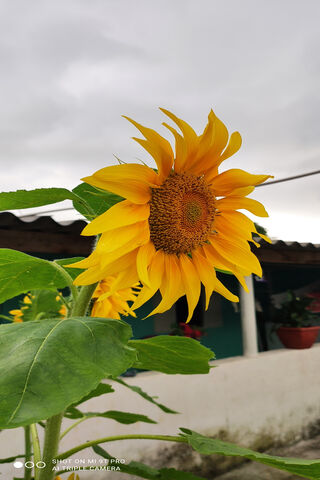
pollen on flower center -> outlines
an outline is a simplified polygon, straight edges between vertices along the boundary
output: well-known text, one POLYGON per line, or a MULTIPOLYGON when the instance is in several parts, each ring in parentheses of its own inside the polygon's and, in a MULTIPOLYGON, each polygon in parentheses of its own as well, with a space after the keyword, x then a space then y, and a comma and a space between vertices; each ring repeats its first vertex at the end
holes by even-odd
POLYGON ((212 232, 215 213, 215 197, 203 177, 199 177, 188 173, 172 173, 160 187, 152 188, 149 223, 151 240, 157 250, 161 249, 168 254, 174 254, 189 253, 206 242, 210 233, 212 232))

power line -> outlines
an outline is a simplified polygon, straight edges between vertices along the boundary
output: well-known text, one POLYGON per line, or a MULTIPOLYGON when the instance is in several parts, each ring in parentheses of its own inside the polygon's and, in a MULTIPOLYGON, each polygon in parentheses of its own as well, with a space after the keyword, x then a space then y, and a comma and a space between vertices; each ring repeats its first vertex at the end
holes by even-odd
POLYGON ((313 175, 318 174, 320 173, 320 170, 316 170, 316 171, 306 173, 298 175, 292 176, 277 180, 270 181, 259 185, 256 185, 256 189, 258 187, 265 186, 278 183, 284 182, 292 180, 309 176, 313 175))
MULTIPOLYGON (((320 173, 320 169, 315 171, 309 172, 303 174, 287 177, 281 179, 270 181, 255 186, 258 187, 267 186, 273 184, 280 183, 297 179, 318 174, 320 173)), ((49 210, 22 215, 18 218, 23 218, 33 216, 41 216, 42 214, 49 213, 54 213, 62 211, 74 210, 73 207, 68 207, 64 208, 49 210)))

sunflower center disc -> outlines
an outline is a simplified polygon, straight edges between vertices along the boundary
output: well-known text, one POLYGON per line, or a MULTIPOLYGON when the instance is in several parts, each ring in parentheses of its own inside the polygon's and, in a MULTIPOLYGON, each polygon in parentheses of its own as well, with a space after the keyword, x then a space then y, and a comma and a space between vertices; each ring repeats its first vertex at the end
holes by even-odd
POLYGON ((194 175, 185 173, 172 173, 159 188, 151 188, 152 192, 149 222, 151 240, 157 250, 161 249, 170 254, 190 253, 194 249, 206 242, 211 232, 215 214, 215 198, 209 187, 206 183, 203 177, 198 177, 194 175))

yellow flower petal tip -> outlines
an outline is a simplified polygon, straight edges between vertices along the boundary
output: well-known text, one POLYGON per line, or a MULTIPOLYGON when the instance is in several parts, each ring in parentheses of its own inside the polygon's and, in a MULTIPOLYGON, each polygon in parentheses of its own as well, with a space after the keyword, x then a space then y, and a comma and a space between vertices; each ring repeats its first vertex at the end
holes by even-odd
MULTIPOLYGON (((268 216, 261 203, 247 197, 255 187, 273 176, 269 175, 254 175, 239 169, 231 169, 219 174, 220 164, 239 150, 242 140, 239 132, 233 132, 230 136, 224 123, 210 110, 205 130, 199 134, 186 122, 165 108, 159 108, 175 124, 176 128, 164 122, 164 124, 174 136, 175 148, 161 135, 124 115, 143 135, 144 139, 135 138, 156 162, 157 170, 144 165, 130 164, 107 167, 82 180, 100 188, 119 194, 125 199, 91 222, 84 230, 83 235, 101 235, 94 251, 87 259, 71 267, 87 269, 74 282, 79 285, 105 281, 110 276, 117 276, 117 289, 125 289, 138 280, 142 286, 131 309, 135 310, 145 303, 160 289, 162 301, 151 314, 161 313, 169 309, 181 296, 186 295, 189 307, 188 322, 199 299, 202 283, 206 289, 207 305, 214 290, 235 303, 238 299, 216 279, 215 268, 232 272, 244 286, 244 277, 252 273, 261 274, 261 266, 248 246, 255 228, 253 222, 237 210, 247 210, 259 216, 268 216)), ((111 296, 104 295, 103 299, 110 301, 111 296)))

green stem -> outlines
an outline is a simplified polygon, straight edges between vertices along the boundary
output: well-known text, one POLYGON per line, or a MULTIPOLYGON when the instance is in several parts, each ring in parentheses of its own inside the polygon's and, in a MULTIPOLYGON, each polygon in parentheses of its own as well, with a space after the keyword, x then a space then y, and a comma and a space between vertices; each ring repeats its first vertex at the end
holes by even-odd
POLYGON ((107 437, 102 438, 86 442, 71 449, 61 454, 56 457, 57 460, 61 460, 65 459, 74 454, 91 446, 114 441, 132 439, 139 440, 137 439, 158 440, 175 442, 184 443, 188 443, 187 438, 178 436, 158 435, 146 435, 132 434, 130 435, 122 435, 107 437))
POLYGON ((60 439, 60 440, 68 433, 74 428, 85 420, 89 418, 90 417, 83 416, 85 417, 80 418, 78 421, 74 422, 61 434, 60 439))
POLYGON ((56 474, 53 470, 53 459, 56 458, 58 451, 61 424, 63 416, 63 413, 62 413, 49 418, 46 423, 45 436, 43 451, 42 461, 44 462, 45 466, 40 472, 38 479, 37 478, 34 480, 52 480, 56 474))
POLYGON ((85 316, 86 314, 89 303, 97 285, 97 283, 95 283, 95 284, 83 286, 81 289, 77 299, 71 312, 70 316, 74 317, 77 316, 85 316))
POLYGON ((73 284, 73 280, 72 278, 66 270, 60 265, 57 262, 53 261, 52 263, 59 272, 65 279, 66 280, 71 291, 71 292, 74 302, 76 302, 78 296, 78 292, 77 287, 73 284))
MULTIPOLYGON (((36 465, 41 459, 41 455, 40 444, 36 424, 31 424, 30 426, 31 438, 32 436, 34 462, 36 465)), ((39 471, 35 466, 34 471, 34 476, 35 480, 39 480, 39 471)))
MULTIPOLYGON (((31 445, 32 447, 31 438, 30 425, 28 425, 24 427, 25 448, 25 463, 30 461, 32 453, 31 452, 31 445)), ((24 471, 24 480, 31 480, 32 476, 32 469, 25 466, 24 471)))

